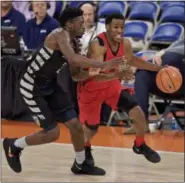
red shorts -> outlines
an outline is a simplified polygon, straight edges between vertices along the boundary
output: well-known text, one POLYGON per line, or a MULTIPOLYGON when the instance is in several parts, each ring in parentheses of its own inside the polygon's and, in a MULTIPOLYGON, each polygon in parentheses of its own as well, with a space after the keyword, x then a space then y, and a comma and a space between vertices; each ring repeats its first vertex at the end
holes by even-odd
POLYGON ((123 90, 124 89, 120 82, 119 81, 117 82, 113 81, 115 82, 112 82, 110 86, 109 85, 106 89, 96 90, 92 91, 87 85, 83 84, 78 84, 78 101, 80 112, 80 120, 83 125, 86 121, 89 125, 96 125, 100 123, 100 116, 102 103, 104 102, 109 105, 112 109, 116 110, 117 108, 117 104, 120 96, 121 90, 123 90))

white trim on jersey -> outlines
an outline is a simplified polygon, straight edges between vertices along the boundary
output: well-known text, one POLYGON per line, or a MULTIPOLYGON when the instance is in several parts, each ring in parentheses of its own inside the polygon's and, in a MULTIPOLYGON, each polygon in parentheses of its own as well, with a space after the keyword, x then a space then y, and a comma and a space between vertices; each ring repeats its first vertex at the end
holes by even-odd
POLYGON ((20 85, 25 88, 29 90, 29 91, 33 91, 33 85, 30 84, 24 81, 26 80, 22 79, 21 80, 20 85))
POLYGON ((28 100, 24 97, 23 96, 24 101, 29 105, 32 106, 36 106, 36 102, 33 100, 28 100))
POLYGON ((46 119, 45 118, 40 109, 37 103, 34 99, 33 97, 34 83, 34 73, 35 71, 39 71, 41 68, 45 63, 51 56, 50 53, 51 55, 54 51, 46 47, 42 47, 44 48, 41 48, 37 56, 36 57, 28 67, 26 72, 20 82, 20 91, 23 96, 23 98, 25 102, 28 106, 30 110, 34 113, 35 118, 34 118, 35 120, 37 116, 37 120, 36 120, 38 123, 38 119, 42 120, 46 119))
POLYGON ((28 81, 33 84, 34 83, 34 79, 27 73, 25 73, 24 78, 28 81))

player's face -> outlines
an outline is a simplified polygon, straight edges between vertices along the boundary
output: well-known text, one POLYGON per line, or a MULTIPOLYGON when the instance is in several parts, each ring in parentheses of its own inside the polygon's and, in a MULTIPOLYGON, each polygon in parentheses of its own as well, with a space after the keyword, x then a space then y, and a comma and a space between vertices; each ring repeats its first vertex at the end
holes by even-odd
POLYGON ((83 35, 85 30, 84 27, 84 20, 82 16, 78 17, 74 20, 73 26, 73 29, 75 33, 75 36, 82 36, 83 35))
POLYGON ((111 23, 106 26, 107 31, 111 37, 113 41, 118 42, 120 42, 123 36, 124 28, 124 20, 118 19, 113 19, 111 23))

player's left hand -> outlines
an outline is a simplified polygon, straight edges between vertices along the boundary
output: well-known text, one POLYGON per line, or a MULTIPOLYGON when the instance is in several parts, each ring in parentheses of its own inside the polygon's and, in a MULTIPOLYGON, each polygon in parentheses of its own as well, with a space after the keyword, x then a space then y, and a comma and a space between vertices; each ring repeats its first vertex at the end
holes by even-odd
POLYGON ((165 65, 162 66, 161 64, 159 71, 158 72, 163 69, 167 67, 169 67, 171 66, 165 65))
POLYGON ((153 64, 156 64, 160 66, 162 65, 162 58, 160 58, 164 55, 165 51, 164 50, 160 50, 162 51, 157 52, 154 57, 153 60, 153 64))
POLYGON ((155 57, 154 55, 153 62, 153 63, 158 65, 161 66, 162 62, 162 61, 161 57, 156 55, 155 57))

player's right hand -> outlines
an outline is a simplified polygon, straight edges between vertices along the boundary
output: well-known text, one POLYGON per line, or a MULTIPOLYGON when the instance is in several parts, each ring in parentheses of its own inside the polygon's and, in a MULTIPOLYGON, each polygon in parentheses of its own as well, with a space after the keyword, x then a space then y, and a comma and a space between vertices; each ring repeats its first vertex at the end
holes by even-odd
POLYGON ((99 68, 89 68, 89 76, 95 76, 99 74, 101 69, 99 68))
POLYGON ((121 64, 123 64, 124 60, 123 61, 123 57, 121 57, 108 61, 102 63, 103 65, 103 67, 101 68, 106 69, 112 69, 120 65, 121 64))

